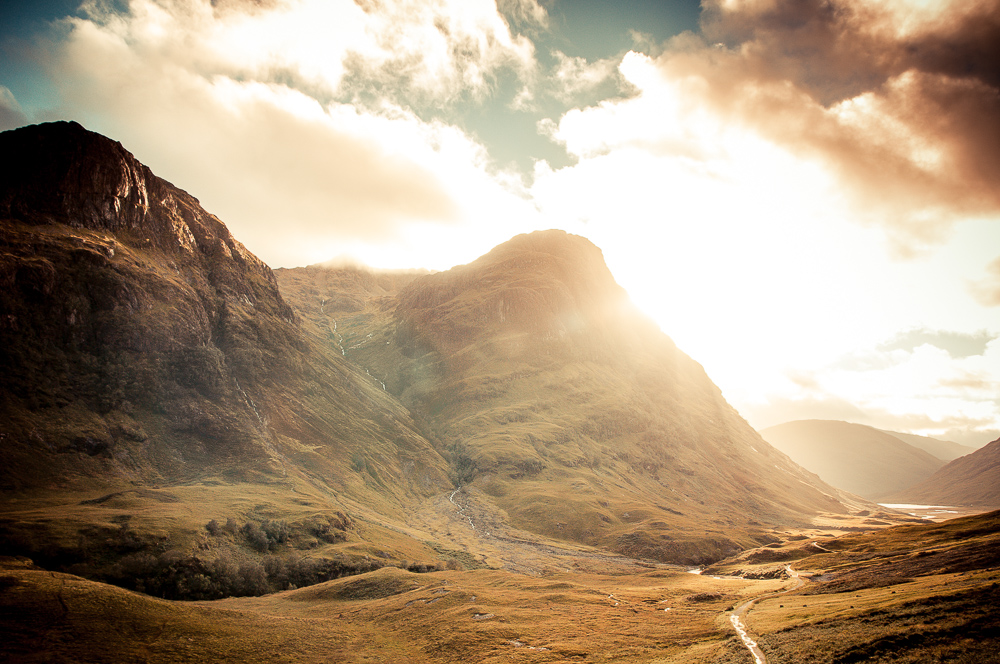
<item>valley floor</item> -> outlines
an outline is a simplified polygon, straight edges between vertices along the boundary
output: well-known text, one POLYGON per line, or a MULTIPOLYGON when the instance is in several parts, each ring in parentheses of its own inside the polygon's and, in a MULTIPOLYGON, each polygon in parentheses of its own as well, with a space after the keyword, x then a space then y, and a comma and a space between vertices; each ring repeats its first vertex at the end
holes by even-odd
POLYGON ((820 540, 798 533, 699 573, 531 538, 500 525, 460 493, 440 496, 408 526, 434 536, 449 553, 466 562, 466 569, 417 574, 394 567, 265 596, 204 602, 170 602, 72 576, 38 569, 25 559, 6 558, 0 567, 0 660, 15 662, 611 662, 753 662, 729 621, 734 608, 762 595, 743 620, 770 664, 798 662, 993 662, 1000 651, 1000 622, 993 610, 1000 602, 1000 514, 994 513, 927 526, 910 526, 820 540), (797 584, 786 575, 786 564, 807 580, 786 594, 776 594, 797 584))

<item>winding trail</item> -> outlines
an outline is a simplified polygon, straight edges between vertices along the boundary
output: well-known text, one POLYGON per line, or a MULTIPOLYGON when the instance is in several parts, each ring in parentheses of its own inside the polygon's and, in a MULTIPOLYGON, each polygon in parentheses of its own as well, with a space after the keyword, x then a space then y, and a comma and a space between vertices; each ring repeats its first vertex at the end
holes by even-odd
POLYGON ((730 621, 744 645, 750 652, 754 658, 755 664, 766 664, 767 660, 763 652, 759 647, 756 641, 750 637, 744 618, 751 608, 757 603, 765 599, 776 597, 798 590, 805 582, 802 577, 787 564, 785 568, 790 577, 796 581, 795 585, 782 591, 767 594, 748 601, 738 606, 730 616, 730 621))

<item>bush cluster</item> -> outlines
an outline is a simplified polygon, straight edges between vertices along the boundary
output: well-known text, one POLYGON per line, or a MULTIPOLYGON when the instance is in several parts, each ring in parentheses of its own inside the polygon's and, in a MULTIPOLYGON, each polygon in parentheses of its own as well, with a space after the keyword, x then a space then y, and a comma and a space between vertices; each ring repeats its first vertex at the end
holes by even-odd
POLYGON ((261 553, 267 553, 275 550, 281 545, 287 543, 289 535, 289 528, 287 522, 267 520, 261 522, 247 521, 241 528, 234 519, 229 518, 225 525, 221 525, 217 520, 213 519, 205 525, 206 531, 213 537, 228 535, 234 538, 238 537, 250 548, 261 553))
POLYGON ((266 556, 260 560, 238 560, 225 552, 212 560, 168 552, 157 556, 149 553, 136 553, 124 557, 102 576, 103 581, 166 599, 179 600, 210 600, 233 596, 254 596, 311 585, 333 579, 372 571, 381 567, 381 563, 369 559, 351 562, 320 558, 266 556))

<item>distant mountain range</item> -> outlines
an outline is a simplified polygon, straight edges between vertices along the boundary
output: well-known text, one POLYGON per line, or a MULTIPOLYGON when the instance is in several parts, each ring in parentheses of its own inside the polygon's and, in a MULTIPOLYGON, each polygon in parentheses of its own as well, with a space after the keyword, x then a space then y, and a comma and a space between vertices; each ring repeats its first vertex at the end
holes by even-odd
POLYGON ((778 449, 786 453, 797 463, 810 470, 832 485, 873 500, 881 499, 926 479, 945 464, 945 460, 932 454, 931 449, 948 455, 955 452, 955 444, 922 437, 912 437, 906 441, 899 435, 863 425, 839 421, 817 420, 793 421, 764 429, 760 434, 778 449), (916 439, 920 447, 910 443, 916 439))
POLYGON ((978 450, 951 442, 928 437, 876 429, 868 426, 838 421, 807 420, 790 422, 763 429, 760 434, 778 449, 834 486, 870 499, 890 503, 910 503, 994 508, 1000 506, 1000 448, 995 441, 978 450))
POLYGON ((597 246, 558 230, 519 236, 469 264, 436 274, 394 273, 317 266, 274 272, 239 243, 195 198, 154 175, 119 144, 71 123, 51 123, 0 133, 0 393, 0 553, 28 555, 77 570, 138 580, 157 554, 159 582, 182 566, 217 592, 233 561, 306 551, 331 571, 430 556, 467 556, 416 523, 431 504, 442 510, 460 486, 465 507, 488 512, 500 527, 661 561, 702 564, 767 541, 775 528, 808 523, 819 513, 846 513, 858 505, 769 445, 729 405, 702 369, 632 305, 609 271, 597 246))
POLYGON ((976 448, 949 441, 912 434, 890 431, 880 430, 912 446, 925 451, 941 460, 950 461, 975 452, 976 448))

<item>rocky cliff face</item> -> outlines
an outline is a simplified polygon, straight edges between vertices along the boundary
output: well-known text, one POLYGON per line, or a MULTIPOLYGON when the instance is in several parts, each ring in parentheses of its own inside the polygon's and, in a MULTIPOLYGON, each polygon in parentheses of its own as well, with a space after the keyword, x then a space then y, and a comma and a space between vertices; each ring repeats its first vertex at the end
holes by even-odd
MULTIPOLYGON (((535 533, 667 561, 702 563, 768 540, 769 528, 848 509, 835 492, 765 443, 728 404, 701 368, 633 307, 590 241, 558 231, 519 236, 472 263, 439 274, 401 275, 317 268, 279 271, 281 282, 300 313, 287 304, 272 273, 189 195, 157 177, 119 145, 69 122, 20 129, 0 136, 0 296, 0 490, 26 496, 53 489, 78 502, 81 489, 161 484, 199 488, 193 510, 219 509, 213 495, 249 495, 272 483, 288 486, 243 513, 259 520, 323 505, 361 511, 375 522, 394 517, 399 524, 421 499, 461 484, 478 506, 535 533)), ((158 501, 162 495, 145 490, 143 500, 158 501)))
POLYGON ((83 476, 155 481, 214 475, 240 479, 286 474, 295 468, 322 472, 325 480, 338 489, 360 484, 346 466, 353 453, 362 454, 383 471, 400 472, 397 498, 444 483, 443 463, 414 429, 405 410, 379 393, 335 354, 314 346, 302 333, 294 314, 279 292, 272 270, 233 238, 223 223, 202 209, 195 198, 154 175, 120 145, 72 123, 52 123, 0 134, 0 275, 0 360, 5 368, 0 384, 4 422, 2 453, 8 469, 2 476, 7 488, 26 488, 83 476))

